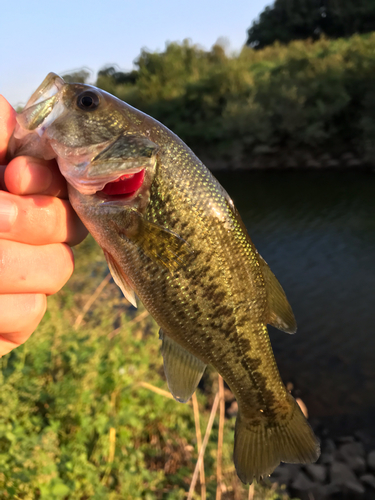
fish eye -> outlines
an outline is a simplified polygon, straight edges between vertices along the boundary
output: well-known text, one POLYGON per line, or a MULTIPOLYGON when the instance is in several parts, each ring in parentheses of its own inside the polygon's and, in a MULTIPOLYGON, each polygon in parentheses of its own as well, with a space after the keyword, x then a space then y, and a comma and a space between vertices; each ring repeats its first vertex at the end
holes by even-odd
POLYGON ((95 93, 91 91, 85 91, 78 96, 77 101, 77 106, 81 109, 85 111, 90 111, 95 109, 98 107, 100 100, 99 96, 95 93))

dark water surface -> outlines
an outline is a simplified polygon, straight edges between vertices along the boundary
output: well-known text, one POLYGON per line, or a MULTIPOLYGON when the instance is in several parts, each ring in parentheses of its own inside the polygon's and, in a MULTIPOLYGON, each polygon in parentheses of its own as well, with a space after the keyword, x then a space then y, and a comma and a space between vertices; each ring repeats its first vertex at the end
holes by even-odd
POLYGON ((290 381, 299 389, 312 417, 331 419, 339 417, 347 422, 346 426, 373 425, 375 431, 375 309, 374 304, 375 282, 375 173, 346 171, 261 171, 243 172, 236 171, 216 174, 233 199, 258 250, 268 263, 280 281, 294 310, 298 325, 297 334, 291 335, 269 328, 275 354, 284 383, 290 381))

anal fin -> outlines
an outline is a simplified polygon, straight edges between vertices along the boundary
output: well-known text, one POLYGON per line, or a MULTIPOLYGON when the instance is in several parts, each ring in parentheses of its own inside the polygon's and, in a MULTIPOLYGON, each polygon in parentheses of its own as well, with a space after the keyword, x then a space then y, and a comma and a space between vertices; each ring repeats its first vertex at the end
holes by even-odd
POLYGON ((196 357, 190 353, 165 334, 161 329, 158 336, 162 339, 162 352, 164 363, 164 369, 170 391, 174 398, 180 402, 187 402, 195 391, 204 372, 206 365, 196 357))
POLYGON ((137 308, 137 305, 134 291, 128 282, 125 275, 122 271, 120 267, 117 263, 109 253, 103 250, 105 257, 107 261, 108 267, 115 282, 119 287, 122 291, 127 300, 135 307, 137 308))
POLYGON ((259 261, 266 286, 267 295, 269 310, 269 317, 267 323, 281 330, 291 334, 296 332, 297 326, 294 315, 291 308, 284 291, 279 282, 264 259, 259 254, 259 261))

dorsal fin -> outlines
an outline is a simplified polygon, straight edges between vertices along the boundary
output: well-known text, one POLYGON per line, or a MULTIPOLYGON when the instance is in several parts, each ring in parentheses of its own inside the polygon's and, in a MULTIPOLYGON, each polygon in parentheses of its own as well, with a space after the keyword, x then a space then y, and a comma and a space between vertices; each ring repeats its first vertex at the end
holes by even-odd
POLYGON ((178 401, 183 403, 188 401, 196 389, 207 365, 182 347, 160 330, 159 337, 162 341, 162 352, 164 363, 164 369, 170 391, 174 398, 178 401))
POLYGON ((134 291, 126 279, 126 277, 117 263, 109 253, 103 250, 105 257, 107 261, 108 267, 115 282, 119 287, 122 291, 127 300, 135 307, 137 308, 137 305, 134 291))
POLYGON ((296 332, 297 327, 294 315, 287 299, 284 291, 277 279, 263 258, 259 254, 259 261, 266 286, 269 310, 269 317, 267 323, 279 329, 291 334, 296 332))

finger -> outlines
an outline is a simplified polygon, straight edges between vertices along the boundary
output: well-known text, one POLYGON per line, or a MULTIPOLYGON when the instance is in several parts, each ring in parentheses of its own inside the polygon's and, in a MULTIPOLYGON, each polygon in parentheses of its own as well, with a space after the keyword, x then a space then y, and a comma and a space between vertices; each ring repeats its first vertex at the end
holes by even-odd
POLYGON ((74 260, 71 248, 64 244, 55 244, 39 246, 33 246, 11 241, 0 240, 0 294, 31 293, 40 293, 48 295, 53 294, 60 290, 70 277, 74 269, 74 260))
POLYGON ((66 181, 60 172, 55 160, 48 161, 25 156, 14 158, 7 166, 4 175, 4 181, 8 191, 14 194, 20 195, 41 194, 59 197, 59 198, 68 199, 67 186, 66 181))
POLYGON ((68 201, 49 196, 38 195, 32 196, 18 196, 5 192, 0 192, 0 239, 11 240, 32 245, 43 245, 63 242, 73 245, 77 244, 83 240, 87 235, 87 231, 68 201))
POLYGON ((42 294, 13 294, 9 295, 0 295, 0 308, 1 314, 0 337, 0 357, 26 341, 37 327, 43 316, 46 310, 46 296, 42 294))
POLYGON ((0 95, 0 164, 4 164, 9 139, 12 133, 16 123, 16 113, 15 111, 2 95, 0 95))
POLYGON ((0 190, 7 190, 6 185, 5 187, 4 175, 6 167, 6 165, 0 165, 0 190))

